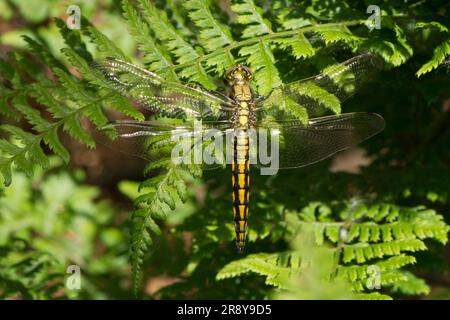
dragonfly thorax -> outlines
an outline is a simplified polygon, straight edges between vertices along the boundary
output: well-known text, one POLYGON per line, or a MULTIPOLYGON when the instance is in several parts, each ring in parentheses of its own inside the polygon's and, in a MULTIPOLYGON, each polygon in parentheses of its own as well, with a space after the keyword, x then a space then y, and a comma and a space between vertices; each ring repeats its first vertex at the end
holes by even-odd
POLYGON ((250 112, 248 104, 245 102, 240 102, 242 103, 238 106, 236 114, 237 126, 241 128, 247 128, 249 125, 249 116, 250 112))

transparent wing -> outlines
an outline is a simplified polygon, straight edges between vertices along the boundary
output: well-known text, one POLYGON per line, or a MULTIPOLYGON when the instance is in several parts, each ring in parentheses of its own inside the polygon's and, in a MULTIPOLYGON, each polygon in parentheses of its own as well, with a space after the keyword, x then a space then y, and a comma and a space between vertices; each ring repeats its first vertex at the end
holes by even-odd
POLYGON ((92 65, 94 72, 100 72, 106 80, 105 84, 110 88, 117 91, 124 96, 131 99, 144 108, 153 112, 157 112, 169 117, 180 118, 185 116, 189 116, 197 118, 203 118, 211 116, 215 116, 219 117, 224 111, 232 109, 233 105, 231 100, 227 97, 217 93, 211 93, 205 90, 190 87, 174 82, 168 81, 154 73, 132 64, 109 56, 108 58, 94 62, 92 65))
POLYGON ((311 118, 324 114, 328 109, 336 113, 340 113, 342 103, 356 92, 374 73, 382 68, 383 64, 382 60, 373 55, 365 53, 333 66, 316 76, 287 84, 282 87, 274 89, 268 97, 261 102, 260 117, 271 113, 280 119, 297 119, 304 114, 305 118, 311 118), (285 113, 284 117, 280 116, 279 112, 285 113))
POLYGON ((173 160, 175 164, 196 165, 204 170, 222 167, 225 165, 225 151, 226 137, 232 133, 233 131, 227 121, 202 122, 201 128, 192 123, 165 123, 161 121, 142 121, 125 120, 121 121, 112 122, 98 130, 95 135, 95 140, 100 143, 110 148, 129 155, 141 158, 149 162, 164 158, 173 160), (200 150, 201 154, 198 159, 198 153, 195 155, 196 150, 200 150), (220 142, 219 146, 216 145, 220 142))
POLYGON ((290 168, 306 166, 327 158, 339 151, 346 149, 359 143, 373 136, 383 130, 385 123, 383 118, 379 114, 365 113, 350 113, 346 114, 311 119, 306 127, 299 121, 285 121, 276 123, 270 126, 262 127, 258 128, 259 131, 263 130, 272 131, 272 138, 268 139, 270 144, 276 138, 279 142, 279 163, 277 168, 290 168))

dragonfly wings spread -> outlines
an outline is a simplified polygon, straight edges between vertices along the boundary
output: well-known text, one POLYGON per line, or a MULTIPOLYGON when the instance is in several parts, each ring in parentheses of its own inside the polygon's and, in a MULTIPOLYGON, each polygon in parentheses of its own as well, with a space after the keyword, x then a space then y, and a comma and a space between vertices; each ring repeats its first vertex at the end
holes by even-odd
MULTIPOLYGON (((349 113, 347 114, 323 117, 310 120, 307 126, 298 121, 285 121, 275 124, 279 137, 279 163, 278 168, 292 168, 306 166, 327 158, 339 151, 346 149, 363 141, 382 131, 385 125, 383 118, 377 114, 367 113, 349 113)), ((273 126, 264 129, 273 130, 273 126)))
MULTIPOLYGON (((306 166, 327 158, 340 151, 356 145, 383 130, 385 124, 383 118, 377 114, 367 113, 349 113, 345 114, 310 119, 308 125, 296 120, 290 121, 283 121, 262 125, 257 128, 256 133, 259 138, 262 131, 268 136, 268 141, 263 146, 260 140, 255 139, 256 145, 251 145, 252 153, 257 152, 256 159, 260 159, 260 147, 271 148, 270 150, 265 150, 276 163, 271 162, 269 165, 280 169, 306 166), (273 144, 275 138, 277 142, 273 144)), ((204 169, 213 169, 224 166, 233 149, 230 143, 233 139, 235 131, 228 121, 203 123, 202 129, 197 129, 188 123, 179 125, 165 124, 158 121, 135 121, 127 120, 114 122, 102 128, 100 136, 96 140, 114 149, 149 161, 153 161, 166 151, 166 156, 172 156, 176 146, 188 146, 182 152, 184 159, 188 159, 188 164, 195 164, 204 169), (221 163, 209 162, 202 158, 200 162, 195 162, 194 150, 196 146, 200 148, 203 158, 206 155, 222 153, 221 163), (110 129, 117 135, 114 139, 107 138, 106 134, 110 129)), ((266 167, 257 161, 257 166, 266 167)), ((177 156, 180 151, 176 151, 177 156)))
POLYGON ((127 62, 111 57, 94 62, 92 66, 95 72, 100 72, 105 79, 106 86, 118 92, 124 96, 131 99, 144 108, 153 112, 157 112, 163 115, 176 118, 186 117, 203 118, 220 115, 222 111, 227 110, 233 107, 232 101, 226 96, 211 93, 205 90, 195 88, 183 85, 179 83, 166 80, 154 73, 127 62))
MULTIPOLYGON (((283 110, 287 105, 307 112, 308 123, 297 120, 283 120, 279 117, 269 117, 265 119, 278 119, 273 122, 263 120, 256 123, 257 130, 277 130, 277 134, 270 140, 279 139, 278 168, 290 168, 306 166, 326 158, 341 150, 357 144, 381 131, 384 127, 384 119, 377 114, 363 113, 353 113, 316 118, 312 117, 327 108, 339 113, 341 104, 358 89, 370 73, 380 67, 379 60, 370 54, 363 54, 331 68, 317 76, 288 84, 276 89, 264 100, 257 107, 268 113, 274 109, 283 110)), ((94 64, 94 70, 101 72, 110 88, 135 101, 143 107, 170 117, 204 118, 217 116, 236 107, 235 103, 229 98, 186 86, 175 82, 168 81, 149 71, 124 61, 113 58, 107 58, 94 64)), ((230 121, 202 121, 202 129, 196 129, 190 120, 174 122, 125 120, 111 123, 99 131, 98 141, 122 152, 152 161, 165 151, 170 153, 175 144, 181 141, 189 146, 190 157, 195 146, 205 147, 222 138, 222 151, 228 157, 230 146, 226 141, 233 136, 234 129, 230 121), (116 135, 116 139, 112 140, 106 136, 116 135), (211 135, 210 129, 216 130, 211 135)), ((223 164, 208 163, 203 161, 200 165, 203 169, 223 167, 223 164)))

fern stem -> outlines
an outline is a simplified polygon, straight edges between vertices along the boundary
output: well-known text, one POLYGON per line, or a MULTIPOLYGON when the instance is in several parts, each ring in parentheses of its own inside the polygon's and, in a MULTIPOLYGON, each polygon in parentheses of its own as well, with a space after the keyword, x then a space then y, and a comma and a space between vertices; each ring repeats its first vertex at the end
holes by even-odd
POLYGON ((89 107, 94 103, 100 102, 106 98, 104 97, 100 97, 102 98, 94 99, 92 102, 74 110, 66 115, 65 117, 61 118, 57 121, 50 124, 45 130, 40 132, 34 136, 34 140, 29 144, 28 144, 23 148, 19 149, 21 150, 7 159, 6 162, 14 162, 17 157, 27 152, 33 148, 36 144, 40 144, 45 135, 52 130, 59 127, 65 123, 67 119, 89 107))
POLYGON ((314 25, 298 29, 292 30, 287 30, 279 32, 275 32, 259 36, 254 38, 248 39, 241 41, 236 41, 227 46, 223 47, 212 52, 208 54, 200 56, 193 60, 180 64, 165 67, 160 70, 163 71, 170 68, 171 71, 175 72, 176 70, 183 69, 198 62, 202 62, 211 58, 222 54, 225 52, 230 52, 235 49, 246 46, 266 41, 267 42, 273 41, 280 38, 291 37, 299 34, 303 34, 307 32, 313 32, 317 30, 345 26, 352 26, 364 24, 365 20, 352 20, 336 23, 314 25))

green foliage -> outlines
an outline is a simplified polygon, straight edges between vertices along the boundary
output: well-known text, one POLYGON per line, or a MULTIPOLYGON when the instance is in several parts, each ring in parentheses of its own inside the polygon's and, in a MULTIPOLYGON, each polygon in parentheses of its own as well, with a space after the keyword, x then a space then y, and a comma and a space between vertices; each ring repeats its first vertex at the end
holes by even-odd
POLYGON ((177 79, 176 75, 173 71, 169 72, 164 72, 161 70, 168 68, 173 67, 173 63, 167 53, 159 46, 151 35, 150 26, 144 22, 135 9, 128 1, 124 1, 123 4, 124 16, 128 23, 130 32, 136 40, 139 49, 143 54, 143 59, 145 63, 149 65, 152 70, 156 71, 167 79, 177 79))
POLYGON ((3 190, 0 203, 0 297, 5 298, 39 299, 72 298, 95 298, 118 297, 125 294, 130 289, 117 284, 100 283, 99 279, 106 279, 112 274, 118 277, 127 277, 126 237, 112 221, 118 212, 107 201, 97 201, 99 190, 91 186, 83 185, 78 182, 84 175, 77 173, 78 179, 62 171, 61 162, 51 157, 50 162, 53 172, 48 174, 41 172, 31 181, 22 173, 13 170, 14 181, 8 188, 3 190), (67 288, 65 284, 71 274, 66 271, 70 265, 77 265, 81 271, 81 290, 67 288))
MULTIPOLYGON (((445 2, 408 4, 401 1, 383 2, 382 28, 370 30, 366 27, 366 3, 359 1, 288 1, 269 1, 237 0, 226 10, 209 0, 169 1, 124 1, 121 6, 131 38, 132 48, 123 48, 84 19, 81 30, 69 30, 61 20, 55 21, 65 45, 60 54, 49 48, 41 37, 25 37, 30 55, 12 51, 5 60, 0 60, 0 112, 5 118, 0 127, 0 169, 6 186, 26 181, 20 173, 13 174, 13 167, 31 177, 37 165, 46 170, 50 169, 49 149, 67 163, 71 156, 59 137, 63 131, 90 148, 95 147, 95 139, 84 123, 101 128, 108 120, 104 112, 110 108, 138 121, 146 118, 132 104, 110 88, 102 77, 89 68, 96 49, 100 56, 112 56, 133 62, 129 54, 137 48, 147 68, 170 80, 197 83, 209 89, 225 89, 222 77, 224 71, 236 62, 248 64, 253 70, 258 94, 267 95, 275 88, 331 68, 350 52, 368 51, 382 57, 386 63, 385 77, 345 109, 375 111, 386 117, 388 125, 385 135, 367 146, 374 161, 358 175, 333 173, 324 165, 270 177, 252 177, 252 188, 257 191, 252 198, 248 256, 237 258, 234 252, 229 197, 222 187, 229 178, 227 173, 203 173, 202 184, 198 183, 202 172, 198 168, 174 167, 164 154, 146 168, 150 177, 141 183, 131 220, 130 258, 133 271, 133 286, 138 288, 140 274, 181 276, 178 282, 155 293, 154 297, 241 298, 292 297, 297 298, 336 298, 339 292, 345 292, 344 298, 384 299, 393 296, 426 294, 430 288, 414 274, 413 263, 421 267, 416 251, 426 251, 432 238, 446 244, 448 228, 443 219, 447 207, 450 181, 448 174, 448 113, 442 105, 448 97, 449 79, 434 71, 449 55, 448 25, 440 8, 449 8, 445 2), (380 269, 382 293, 366 288, 371 266, 380 269), (315 242, 303 248, 296 241, 305 230, 312 230, 315 242), (160 226, 172 216, 184 211, 191 207, 165 229, 160 226), (145 262, 146 255, 157 249, 172 257, 156 256, 145 262), (181 249, 186 234, 194 239, 186 252, 181 249), (415 73, 418 77, 428 73, 430 78, 419 82, 411 76, 415 73), (323 274, 333 276, 333 281, 323 281, 323 274), (313 285, 307 283, 308 276, 316 279, 313 285), (322 292, 314 292, 313 287, 327 288, 322 292), (402 72, 388 70, 402 65, 402 72), (438 12, 431 18, 429 12, 438 12)), ((48 240, 46 253, 27 233, 18 258, 9 256, 16 245, 8 233, 2 248, 6 254, 0 265, 11 271, 0 274, 8 284, 4 295, 21 294, 28 297, 54 297, 52 292, 38 294, 44 281, 39 272, 30 273, 21 266, 35 263, 44 271, 56 262, 61 267, 69 258, 50 246, 59 239, 48 240)), ((336 99, 313 86, 298 87, 333 112, 340 113, 343 107, 336 99)), ((281 104, 288 112, 303 121, 307 120, 306 111, 288 101, 277 101, 275 93, 273 104, 281 104)), ((76 203, 91 203, 90 212, 98 211, 91 196, 76 203)), ((71 202, 65 195, 54 203, 71 202)), ((53 272, 43 271, 44 276, 53 277, 53 272)), ((92 251, 80 255, 89 259, 92 251)), ((26 217, 44 213, 28 213, 26 217)), ((34 200, 24 197, 23 203, 34 200)))
MULTIPOLYGON (((200 30, 199 37, 199 41, 207 52, 212 52, 220 48, 228 46, 234 42, 230 29, 230 28, 223 24, 215 18, 211 10, 209 1, 197 0, 190 0, 185 3, 184 6, 189 12, 189 16, 195 24, 200 30)), ((226 51, 216 56, 212 59, 208 60, 208 64, 215 67, 215 72, 219 74, 223 73, 228 67, 234 64, 234 58, 230 51, 226 51)))
POLYGON ((449 39, 441 44, 437 47, 434 50, 432 59, 422 66, 417 72, 417 76, 419 77, 424 74, 429 72, 436 68, 445 60, 446 56, 450 55, 450 37, 449 39))
MULTIPOLYGON (((313 246, 314 236, 313 230, 304 229, 302 234, 299 234, 293 241, 292 246, 294 250, 290 254, 291 258, 287 267, 291 269, 293 264, 298 264, 301 268, 301 272, 284 276, 277 276, 280 280, 281 288, 273 291, 274 298, 279 299, 347 299, 360 299, 369 294, 355 294, 351 289, 350 283, 345 277, 335 271, 339 270, 336 265, 335 253, 327 247, 317 247, 313 246)), ((384 295, 380 295, 376 298, 389 298, 384 295)))
MULTIPOLYGON (((428 287, 419 279, 409 273, 400 271, 403 266, 416 263, 416 259, 407 253, 426 249, 423 239, 433 238, 445 244, 447 240, 447 234, 450 228, 442 220, 442 216, 438 215, 432 210, 424 210, 424 208, 400 208, 390 204, 364 205, 348 205, 336 214, 329 206, 319 203, 311 203, 299 212, 288 212, 285 216, 289 231, 293 236, 311 233, 315 245, 320 246, 308 250, 315 252, 322 250, 329 251, 329 256, 336 257, 335 266, 326 270, 326 278, 345 278, 352 286, 354 291, 372 290, 374 286, 373 281, 378 281, 380 289, 386 287, 407 294, 420 294, 428 292, 428 287)), ((293 251, 267 254, 253 254, 239 260, 233 261, 222 268, 217 275, 218 280, 239 276, 252 272, 266 277, 266 284, 285 289, 292 286, 292 275, 301 275, 304 268, 326 265, 327 255, 312 262, 305 258, 304 249, 301 248, 293 251)), ((305 239, 299 242, 304 245, 305 239)), ((318 279, 324 278, 317 275, 318 279)))
POLYGON ((167 218, 167 214, 176 209, 180 202, 185 202, 187 198, 187 187, 186 182, 189 178, 198 177, 202 171, 184 169, 174 165, 170 159, 165 159, 162 161, 157 161, 150 163, 147 169, 149 170, 165 168, 155 177, 147 179, 141 183, 139 189, 145 189, 145 193, 135 199, 135 205, 136 209, 133 213, 131 219, 133 226, 131 233, 131 242, 130 255, 133 271, 133 283, 137 292, 139 282, 139 278, 144 257, 152 250, 156 249, 158 239, 161 235, 161 231, 155 221, 165 221, 167 218))
POLYGON ((25 241, 16 239, 11 239, 11 243, 6 246, 0 246, 0 264, 1 268, 0 277, 0 297, 5 298, 11 298, 11 297, 27 299, 48 299, 55 295, 57 291, 62 289, 64 270, 59 270, 61 267, 54 257, 44 252, 40 252, 34 248, 29 248, 25 241))
POLYGON ((432 58, 427 62, 417 71, 416 75, 419 77, 424 74, 428 73, 435 69, 440 65, 441 65, 447 56, 450 56, 450 33, 447 27, 439 22, 433 21, 434 22, 422 23, 417 23, 416 28, 420 30, 427 29, 435 29, 444 35, 444 41, 435 47, 432 58))

